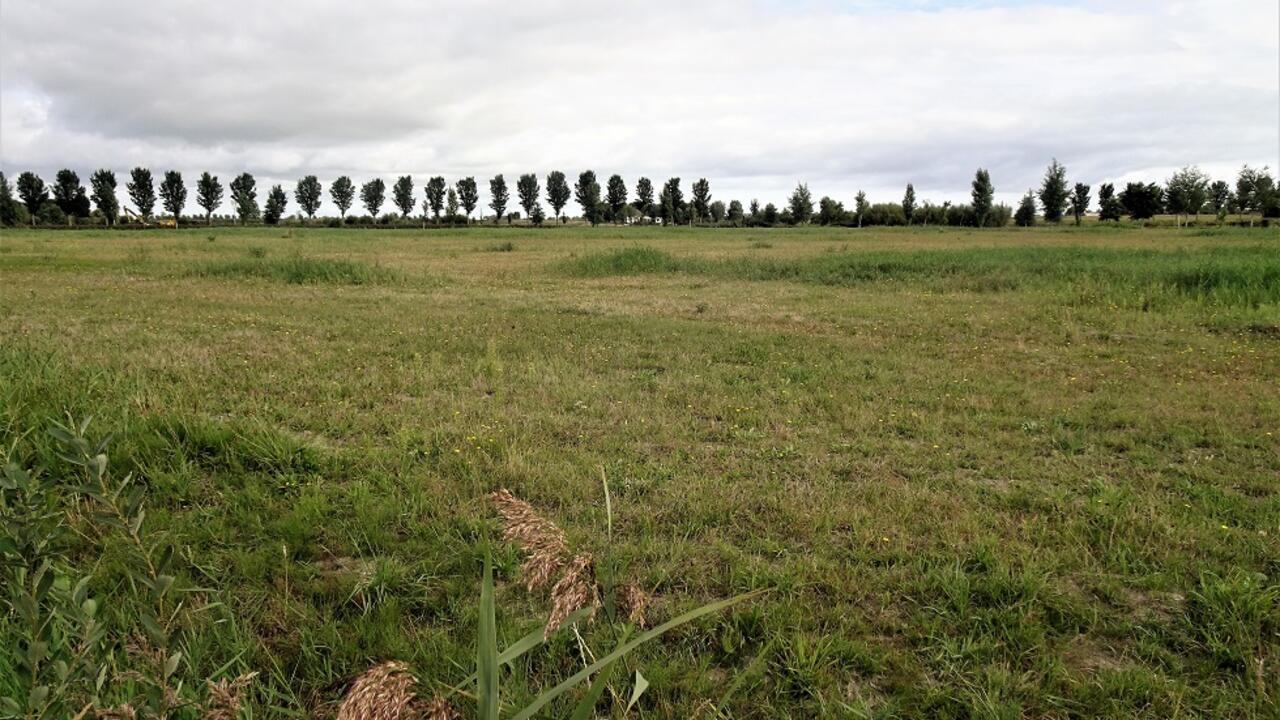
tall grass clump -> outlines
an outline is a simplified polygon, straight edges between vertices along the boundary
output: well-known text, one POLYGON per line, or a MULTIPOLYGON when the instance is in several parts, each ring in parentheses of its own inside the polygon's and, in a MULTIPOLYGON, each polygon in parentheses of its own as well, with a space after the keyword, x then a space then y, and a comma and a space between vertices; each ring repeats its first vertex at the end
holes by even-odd
POLYGON ((562 268, 569 274, 588 277, 683 272, 737 280, 795 282, 844 287, 873 283, 909 283, 936 291, 999 292, 1034 286, 1083 291, 1085 297, 1144 308, 1154 300, 1187 300, 1205 305, 1255 308, 1280 303, 1280 250, 1266 245, 1184 250, 1140 250, 1111 248, 1043 247, 971 248, 948 250, 833 252, 815 256, 788 258, 741 256, 715 260, 693 257, 676 257, 655 249, 640 247, 585 255, 568 261, 562 268))
POLYGON ((249 257, 203 263, 192 268, 189 272, 192 276, 240 279, 261 279, 292 284, 338 284, 361 285, 386 283, 394 281, 398 276, 394 271, 377 265, 346 259, 310 258, 298 255, 272 259, 256 254, 249 257))
POLYGON ((678 259, 663 251, 651 247, 638 246, 622 249, 589 253, 563 262, 561 268, 567 274, 582 277, 600 277, 620 275, 689 271, 694 262, 686 259, 678 259))

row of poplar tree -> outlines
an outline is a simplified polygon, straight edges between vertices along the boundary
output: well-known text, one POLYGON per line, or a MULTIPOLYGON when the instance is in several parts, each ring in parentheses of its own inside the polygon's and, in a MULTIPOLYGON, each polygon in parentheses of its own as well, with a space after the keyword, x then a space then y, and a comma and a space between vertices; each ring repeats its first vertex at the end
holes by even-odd
MULTIPOLYGON (((582 218, 593 225, 603 222, 626 223, 644 221, 667 224, 791 225, 811 223, 860 226, 929 224, 978 227, 1029 226, 1038 222, 1058 223, 1070 215, 1078 225, 1093 205, 1092 188, 1084 183, 1069 184, 1065 167, 1054 159, 1038 190, 1029 190, 1016 210, 994 202, 995 187, 987 169, 976 171, 969 204, 918 202, 914 186, 908 183, 902 202, 870 204, 864 191, 857 193, 852 210, 833 198, 823 197, 816 204, 806 184, 798 184, 783 208, 753 200, 747 210, 736 199, 727 204, 712 199, 710 184, 704 177, 693 183, 687 202, 679 178, 670 178, 658 189, 648 177, 637 180, 633 199, 620 175, 612 175, 602 187, 593 171, 583 171, 572 186, 563 172, 553 171, 545 177, 545 197, 557 220, 568 220, 563 211, 571 198, 582 208, 582 218)), ((1186 219, 1210 210, 1222 220, 1229 213, 1280 217, 1280 194, 1268 169, 1255 170, 1246 165, 1239 173, 1234 189, 1224 181, 1213 181, 1197 167, 1182 168, 1164 183, 1128 183, 1119 193, 1113 184, 1099 185, 1097 201, 1099 220, 1146 219, 1165 212, 1186 219)), ((49 187, 36 173, 24 172, 16 180, 16 191, 0 172, 0 223, 11 225, 38 221, 53 224, 96 215, 109 225, 118 223, 122 212, 115 173, 105 168, 91 174, 88 192, 74 171, 63 168, 49 187)), ((228 199, 239 223, 278 224, 288 211, 289 196, 281 185, 271 186, 260 208, 255 176, 242 172, 225 188, 216 176, 204 171, 195 183, 195 200, 208 224, 228 199)), ((188 190, 181 172, 167 170, 158 184, 149 169, 140 167, 131 170, 125 189, 136 211, 122 210, 141 223, 154 219, 157 202, 177 222, 188 200, 188 190)), ((476 178, 467 176, 450 186, 442 176, 429 178, 421 200, 422 222, 469 223, 481 200, 476 178)), ((388 195, 386 183, 379 177, 358 186, 344 175, 329 184, 328 195, 341 214, 335 222, 377 222, 388 195), (357 198, 369 215, 359 219, 347 217, 357 198)), ((543 188, 536 174, 522 174, 515 184, 516 200, 530 222, 539 226, 546 218, 541 203, 543 188)), ((292 196, 303 216, 314 220, 326 190, 314 174, 297 181, 292 196)), ((400 176, 390 188, 390 198, 401 220, 408 220, 419 204, 412 176, 400 176)), ((519 212, 508 213, 512 198, 503 174, 488 181, 493 222, 518 220, 519 212)))

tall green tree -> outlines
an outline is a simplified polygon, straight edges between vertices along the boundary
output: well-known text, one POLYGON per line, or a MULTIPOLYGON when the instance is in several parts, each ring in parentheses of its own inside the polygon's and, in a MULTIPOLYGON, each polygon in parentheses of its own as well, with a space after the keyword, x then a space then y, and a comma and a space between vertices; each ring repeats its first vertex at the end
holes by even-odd
POLYGON ((793 220, 798 224, 808 224, 813 216, 814 206, 811 193, 806 183, 799 183, 789 199, 789 207, 793 220))
POLYGON ((716 200, 709 205, 709 210, 711 221, 716 224, 720 223, 725 219, 726 211, 726 207, 723 201, 716 200))
POLYGON ((1058 224, 1063 218, 1068 202, 1069 193, 1065 167, 1054 158, 1047 170, 1039 194, 1039 198, 1043 211, 1045 222, 1058 224))
POLYGON ((706 178, 701 178, 692 184, 691 189, 691 203, 693 211, 693 219, 697 222, 705 222, 709 217, 709 211, 711 200, 711 196, 710 185, 706 178))
POLYGON ((1163 210, 1163 189, 1154 183, 1147 184, 1136 182, 1127 184, 1125 190, 1119 194, 1119 200, 1133 220, 1143 220, 1151 218, 1163 210))
POLYGON ((580 174, 577 182, 574 187, 574 199, 582 208, 584 218, 594 226, 600 222, 599 209, 601 195, 601 189, 594 172, 589 169, 580 174))
POLYGON ((842 204, 829 196, 824 196, 819 200, 818 224, 825 226, 838 224, 844 221, 846 213, 842 204))
POLYGON ((668 178, 660 192, 658 203, 662 220, 665 225, 680 224, 684 215, 685 206, 683 192, 680 186, 681 179, 678 177, 668 178))
POLYGON ((115 225, 119 214, 119 202, 116 194, 117 180, 114 172, 108 169, 99 169, 90 176, 91 198, 95 205, 104 218, 108 226, 115 225))
POLYGON ((34 173, 29 171, 25 171, 19 175, 16 184, 17 192, 30 217, 32 225, 35 225, 40 208, 49 198, 48 190, 42 179, 34 173))
POLYGON ((505 215, 505 211, 510 199, 509 190, 504 177, 502 174, 498 174, 489 181, 490 197, 491 199, 489 207, 495 212, 494 221, 496 225, 505 215))
POLYGON ((650 179, 646 177, 642 177, 637 181, 636 192, 635 207, 639 210, 642 215, 649 216, 651 220, 656 219, 656 214, 654 207, 654 190, 653 185, 650 179))
POLYGON ((344 175, 336 179, 330 186, 330 196, 336 207, 339 209, 341 218, 345 221, 346 215, 353 203, 355 196, 355 185, 349 177, 344 175))
POLYGON ((231 200, 241 225, 245 225, 259 216, 259 209, 256 199, 256 180, 250 172, 243 172, 230 182, 231 200))
POLYGON ((609 206, 612 220, 616 223, 625 221, 626 217, 624 211, 627 206, 627 196, 628 192, 624 182, 620 175, 614 173, 607 182, 606 201, 609 206))
POLYGON ((1123 217, 1124 209, 1123 205, 1116 196, 1114 185, 1110 183, 1100 185, 1098 194, 1099 206, 1099 221, 1119 221, 1123 217))
POLYGON ((175 228, 178 224, 187 198, 187 191, 181 173, 175 170, 166 171, 159 189, 159 193, 163 208, 174 217, 175 228))
POLYGON ((865 191, 859 190, 855 198, 855 211, 858 227, 861 228, 870 208, 865 191))
POLYGON ((7 226, 17 225, 19 217, 18 204, 14 197, 14 191, 12 186, 7 179, 2 171, 0 174, 0 225, 7 226))
POLYGON ((546 185, 548 201, 554 212, 556 219, 560 221, 562 212, 571 197, 571 190, 564 173, 560 171, 553 171, 546 177, 546 185))
POLYGON ((1260 170, 1255 169, 1245 164, 1238 175, 1235 194, 1237 210, 1241 213, 1249 216, 1250 226, 1254 225, 1253 213, 1263 214, 1268 201, 1268 188, 1274 187, 1274 182, 1269 182, 1270 178, 1269 169, 1265 167, 1260 170))
POLYGON ((995 189, 988 171, 982 167, 976 171, 972 186, 972 206, 977 227, 985 227, 994 204, 994 193, 995 189))
POLYGON ((434 176, 428 180, 426 187, 426 201, 429 206, 435 221, 438 225, 444 203, 447 187, 446 179, 441 176, 434 176))
POLYGON ((1081 225, 1083 215, 1087 214, 1091 199, 1091 189, 1089 185, 1081 183, 1076 183, 1074 187, 1070 200, 1070 210, 1074 218, 1076 227, 1081 225))
POLYGON ((1037 216, 1037 209, 1035 196, 1032 190, 1028 190, 1027 194, 1023 197, 1014 217, 1017 227, 1030 227, 1035 225, 1037 216))
POLYGON ((541 190, 537 174, 530 173, 521 175, 517 182, 517 193, 520 205, 524 211, 526 216, 532 219, 534 215, 534 209, 540 207, 539 200, 541 190))
POLYGON ((139 214, 144 222, 149 222, 152 218, 157 197, 155 192, 152 174, 148 168, 136 167, 130 172, 130 180, 126 187, 131 201, 137 209, 139 214))
POLYGON ((392 194, 393 204, 400 210, 402 219, 406 219, 416 206, 416 201, 414 197, 414 184, 411 176, 408 175, 399 177, 392 187, 392 194))
POLYGON ((197 181, 197 204, 205 210, 207 224, 211 225, 211 214, 221 205, 223 194, 223 187, 216 176, 212 176, 206 170, 197 181))
POLYGON ((911 226, 917 203, 917 196, 913 184, 908 183, 904 195, 902 206, 903 211, 906 218, 906 224, 911 226))
POLYGON ((1184 224, 1191 215, 1195 215, 1198 223, 1198 216, 1208 200, 1210 179, 1206 173, 1194 166, 1187 166, 1178 171, 1167 181, 1165 194, 1168 211, 1175 214, 1179 225, 1184 224))
POLYGON ((385 192, 386 188, 385 183, 381 178, 376 178, 363 184, 361 188, 361 199, 362 203, 375 221, 377 220, 380 209, 385 200, 385 192))
POLYGON ((66 215, 69 223, 75 218, 87 217, 90 212, 90 205, 85 189, 76 173, 69 169, 63 169, 58 171, 52 191, 55 204, 66 215))
POLYGON ((266 225, 277 225, 286 211, 288 199, 286 193, 279 184, 272 186, 269 192, 263 213, 263 220, 266 225))
POLYGON ((741 226, 744 220, 744 209, 742 203, 737 200, 731 200, 729 204, 726 217, 728 221, 732 223, 736 226, 741 226))
POLYGON ((1212 183, 1209 189, 1209 201, 1220 223, 1226 219, 1226 215, 1230 212, 1233 201, 1230 185, 1224 181, 1219 180, 1212 183))
POLYGON ((295 187, 294 197, 300 208, 308 219, 312 219, 322 203, 323 191, 323 186, 315 175, 308 175, 298 181, 295 187))
POLYGON ((470 176, 457 181, 457 195, 462 208, 465 212, 468 223, 472 213, 478 205, 479 200, 478 191, 478 187, 475 178, 470 176))
POLYGON ((450 186, 447 191, 446 214, 451 223, 457 217, 459 209, 459 202, 456 190, 450 186))

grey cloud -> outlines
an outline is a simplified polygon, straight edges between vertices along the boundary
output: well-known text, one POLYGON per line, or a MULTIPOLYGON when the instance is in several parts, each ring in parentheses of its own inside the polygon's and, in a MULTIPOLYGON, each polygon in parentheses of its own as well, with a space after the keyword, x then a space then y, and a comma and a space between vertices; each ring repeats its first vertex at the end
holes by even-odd
POLYGON ((477 2, 168 3, 6 0, 0 8, 0 166, 50 172, 60 165, 129 167, 138 164, 231 175, 244 169, 285 182, 302 175, 476 175, 593 167, 600 173, 711 178, 719 196, 779 198, 797 181, 809 179, 816 193, 848 198, 860 187, 887 196, 910 179, 938 200, 964 198, 974 167, 987 166, 1009 197, 1037 180, 1052 156, 1089 182, 1196 162, 1220 168, 1273 162, 1280 150, 1279 10, 1272 0, 1239 0, 1062 4, 915 2, 906 11, 891 3, 692 3, 660 0, 644 5, 566 0, 521 3, 477 2))

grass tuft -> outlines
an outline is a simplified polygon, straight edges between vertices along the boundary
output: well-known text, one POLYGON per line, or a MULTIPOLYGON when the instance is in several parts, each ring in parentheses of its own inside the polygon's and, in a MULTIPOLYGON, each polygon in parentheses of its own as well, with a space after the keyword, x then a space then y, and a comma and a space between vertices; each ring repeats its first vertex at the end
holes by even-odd
POLYGON ((393 281, 398 277, 397 273, 387 268, 363 262, 343 259, 311 258, 298 255, 277 259, 266 259, 264 255, 253 254, 252 257, 203 263, 194 267, 189 271, 189 275, 201 277, 245 279, 261 279, 292 284, 341 284, 358 285, 381 284, 393 281))

